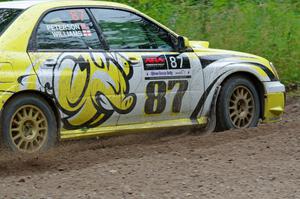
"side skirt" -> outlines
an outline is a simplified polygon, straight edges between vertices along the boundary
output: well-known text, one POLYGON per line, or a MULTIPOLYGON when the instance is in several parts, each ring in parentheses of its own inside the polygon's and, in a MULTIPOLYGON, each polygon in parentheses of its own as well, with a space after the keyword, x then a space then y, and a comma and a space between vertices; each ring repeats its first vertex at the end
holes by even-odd
POLYGON ((150 122, 139 124, 135 124, 125 125, 115 126, 103 127, 94 129, 82 130, 74 130, 68 131, 70 130, 61 131, 60 135, 60 139, 62 140, 75 139, 87 138, 91 137, 119 135, 132 133, 136 133, 143 132, 143 130, 153 130, 162 128, 177 127, 184 126, 203 125, 207 124, 207 117, 201 117, 196 120, 187 119, 183 119, 171 120, 155 122, 150 122))

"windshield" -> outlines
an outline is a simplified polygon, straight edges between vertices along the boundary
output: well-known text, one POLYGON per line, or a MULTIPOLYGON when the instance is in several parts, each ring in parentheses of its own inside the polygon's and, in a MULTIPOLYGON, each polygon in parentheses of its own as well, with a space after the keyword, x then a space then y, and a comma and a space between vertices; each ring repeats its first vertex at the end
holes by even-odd
POLYGON ((0 8, 0 35, 6 30, 11 23, 22 11, 21 9, 16 9, 4 8, 0 8))

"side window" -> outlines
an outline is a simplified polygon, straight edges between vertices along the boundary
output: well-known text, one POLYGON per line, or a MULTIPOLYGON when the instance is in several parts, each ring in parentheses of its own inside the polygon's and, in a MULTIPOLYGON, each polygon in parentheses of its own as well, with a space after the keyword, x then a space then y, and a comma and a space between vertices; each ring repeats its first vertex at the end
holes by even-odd
POLYGON ((12 21, 17 18, 22 11, 23 10, 15 9, 10 9, 0 8, 0 36, 2 32, 3 33, 12 21))
POLYGON ((100 42, 97 34, 92 22, 84 9, 69 9, 67 10, 60 10, 51 12, 46 15, 42 20, 39 25, 37 30, 36 41, 36 45, 37 49, 58 49, 56 50, 63 49, 102 49, 103 47, 100 42))
POLYGON ((173 50, 173 45, 171 40, 171 36, 167 32, 151 22, 141 17, 130 12, 120 10, 106 9, 91 9, 91 10, 107 41, 111 49, 155 49, 169 51, 173 50))

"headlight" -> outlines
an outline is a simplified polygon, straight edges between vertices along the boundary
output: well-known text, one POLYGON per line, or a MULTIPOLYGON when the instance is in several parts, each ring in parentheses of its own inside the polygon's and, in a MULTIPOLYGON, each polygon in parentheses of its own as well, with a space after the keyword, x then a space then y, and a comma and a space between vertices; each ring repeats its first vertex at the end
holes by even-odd
POLYGON ((279 76, 276 69, 275 68, 272 62, 270 62, 270 67, 271 65, 272 70, 277 78, 279 79, 279 76))

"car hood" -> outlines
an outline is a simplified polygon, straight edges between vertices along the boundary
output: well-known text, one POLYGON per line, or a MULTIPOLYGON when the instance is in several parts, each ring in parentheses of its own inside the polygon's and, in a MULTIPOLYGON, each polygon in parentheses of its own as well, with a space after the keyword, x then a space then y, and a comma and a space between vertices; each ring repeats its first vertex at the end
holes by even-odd
POLYGON ((198 56, 206 58, 211 61, 217 61, 222 59, 231 58, 239 58, 245 60, 249 60, 254 61, 267 67, 271 70, 270 62, 266 59, 262 57, 255 55, 247 53, 235 51, 218 49, 209 48, 209 42, 203 41, 191 41, 189 42, 190 46, 193 50, 198 56))
POLYGON ((270 62, 266 59, 262 57, 255 55, 247 53, 239 52, 235 51, 225 50, 209 48, 209 44, 208 42, 198 41, 190 41, 190 46, 199 58, 201 62, 203 68, 206 68, 208 66, 212 66, 217 64, 223 66, 221 65, 225 66, 229 64, 233 64, 237 66, 246 65, 253 65, 262 69, 269 76, 272 81, 278 80, 279 78, 277 72, 270 62))

